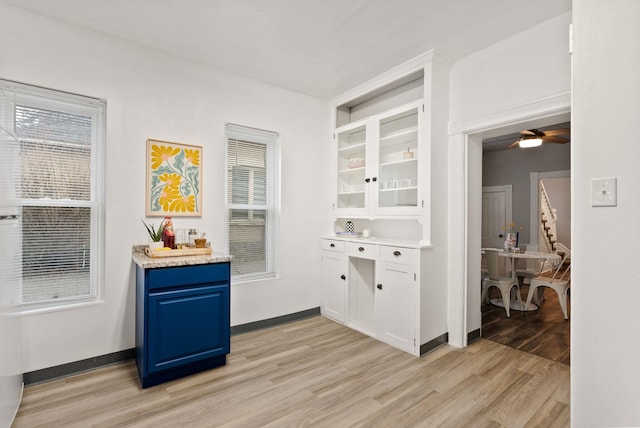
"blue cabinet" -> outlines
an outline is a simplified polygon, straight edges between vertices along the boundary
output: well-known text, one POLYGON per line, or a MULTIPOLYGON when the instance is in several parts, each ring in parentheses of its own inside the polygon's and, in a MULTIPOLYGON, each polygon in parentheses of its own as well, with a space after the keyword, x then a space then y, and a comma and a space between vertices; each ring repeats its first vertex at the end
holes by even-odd
POLYGON ((144 269, 137 265, 136 306, 136 360, 141 383, 144 388, 200 371, 225 364, 227 355, 230 351, 230 271, 228 262, 209 264, 144 269))

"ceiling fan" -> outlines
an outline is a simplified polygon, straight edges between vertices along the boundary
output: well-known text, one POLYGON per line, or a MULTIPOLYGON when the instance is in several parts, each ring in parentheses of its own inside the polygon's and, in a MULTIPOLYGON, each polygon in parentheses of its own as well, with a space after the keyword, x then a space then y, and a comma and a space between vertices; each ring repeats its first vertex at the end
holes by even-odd
POLYGON ((513 143, 506 148, 509 149, 519 146, 521 148, 528 148, 540 146, 544 142, 563 144, 567 143, 571 140, 563 137, 559 137, 559 135, 563 135, 570 134, 570 128, 563 128, 554 130, 540 131, 536 129, 524 130, 520 132, 521 136, 513 143))

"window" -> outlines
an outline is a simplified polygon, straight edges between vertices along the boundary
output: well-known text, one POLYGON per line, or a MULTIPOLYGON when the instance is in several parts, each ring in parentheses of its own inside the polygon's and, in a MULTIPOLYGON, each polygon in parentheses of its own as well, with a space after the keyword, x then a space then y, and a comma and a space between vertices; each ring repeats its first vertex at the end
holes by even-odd
POLYGON ((275 233, 277 225, 277 199, 278 179, 277 156, 277 133, 231 124, 226 124, 226 170, 227 196, 226 200, 228 251, 234 257, 231 265, 233 280, 246 280, 275 276, 275 233))
POLYGON ((20 238, 13 245, 20 253, 21 303, 41 307, 52 306, 96 298, 98 294, 98 282, 101 257, 99 244, 103 229, 102 200, 103 170, 101 162, 104 143, 105 101, 0 80, 0 125, 18 141, 19 156, 5 158, 3 168, 18 163, 19 177, 13 184, 16 189, 17 202, 13 208, 20 223, 20 238))

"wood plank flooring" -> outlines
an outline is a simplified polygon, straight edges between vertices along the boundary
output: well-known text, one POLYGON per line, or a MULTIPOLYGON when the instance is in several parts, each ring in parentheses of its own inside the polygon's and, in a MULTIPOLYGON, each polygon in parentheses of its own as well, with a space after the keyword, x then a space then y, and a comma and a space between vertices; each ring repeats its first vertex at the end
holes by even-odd
MULTIPOLYGON (((559 305, 557 294, 552 289, 545 289, 545 300, 539 310, 527 312, 512 310, 510 319, 506 317, 504 308, 486 304, 482 305, 482 338, 497 342, 516 349, 566 364, 570 364, 570 320, 565 320, 559 305)), ((525 301, 528 291, 528 285, 524 285, 521 291, 525 301)), ((570 310, 570 297, 568 297, 568 305, 570 310)))
POLYGON ((225 366, 144 390, 140 389, 134 361, 129 361, 67 378, 27 387, 13 428, 30 427, 301 427, 569 427, 569 366, 482 339, 462 350, 446 345, 421 358, 407 354, 325 318, 319 316, 232 337, 232 351, 225 366))

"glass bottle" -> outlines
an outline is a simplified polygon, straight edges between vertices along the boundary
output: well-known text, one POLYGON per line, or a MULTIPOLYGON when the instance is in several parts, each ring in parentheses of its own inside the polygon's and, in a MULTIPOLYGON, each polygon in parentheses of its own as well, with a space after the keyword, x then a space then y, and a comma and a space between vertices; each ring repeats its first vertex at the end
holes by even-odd
POLYGON ((165 247, 168 247, 172 249, 176 249, 175 238, 175 233, 173 228, 172 221, 170 216, 165 216, 165 225, 163 233, 163 239, 165 247))
POLYGON ((195 238, 197 237, 197 233, 196 229, 191 229, 189 230, 188 239, 188 243, 189 247, 195 247, 195 238))

